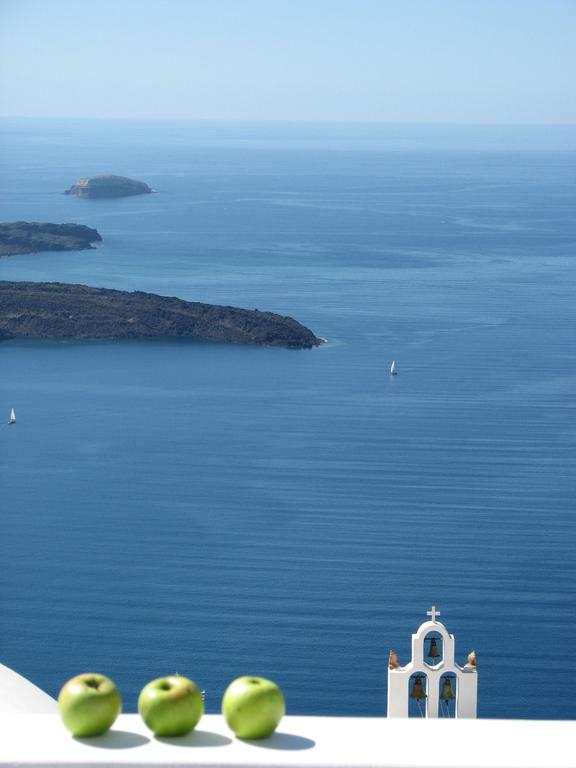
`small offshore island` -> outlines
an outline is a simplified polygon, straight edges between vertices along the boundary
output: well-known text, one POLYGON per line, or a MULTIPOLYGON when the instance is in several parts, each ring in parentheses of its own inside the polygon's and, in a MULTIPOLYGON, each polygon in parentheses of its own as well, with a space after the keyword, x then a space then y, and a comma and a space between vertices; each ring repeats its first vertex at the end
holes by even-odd
POLYGON ((46 251, 64 251, 93 249, 92 243, 103 241, 97 230, 84 225, 70 223, 62 224, 27 222, 20 221, 11 223, 0 223, 0 257, 46 251))
POLYGON ((151 194, 153 191, 146 183, 121 176, 115 175, 104 175, 100 176, 85 177, 78 180, 78 182, 70 187, 64 194, 71 195, 83 198, 112 198, 139 195, 142 194, 151 194))
POLYGON ((0 340, 23 338, 54 340, 102 340, 152 338, 186 338, 219 342, 299 349, 316 347, 324 342, 293 318, 267 312, 193 302, 141 292, 129 292, 62 283, 45 283, 0 281, 0 340))

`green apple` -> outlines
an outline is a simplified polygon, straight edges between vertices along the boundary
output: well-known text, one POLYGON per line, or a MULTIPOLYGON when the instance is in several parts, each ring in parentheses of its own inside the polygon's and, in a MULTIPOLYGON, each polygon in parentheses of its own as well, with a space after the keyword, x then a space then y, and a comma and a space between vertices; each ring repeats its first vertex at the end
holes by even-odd
POLYGON ((68 681, 61 689, 58 699, 59 710, 64 724, 73 735, 79 737, 89 737, 101 735, 113 724, 121 710, 121 697, 115 684, 106 676, 96 673, 85 673, 76 676, 68 681))
POLYGON ((141 691, 138 701, 138 711, 146 724, 156 736, 182 736, 192 731, 199 721, 204 711, 204 704, 201 691, 195 683, 187 678, 179 675, 173 675, 156 679, 148 683, 141 691))
POLYGON ((282 692, 277 684, 267 679, 253 676, 244 676, 236 679, 229 685, 224 694, 222 701, 222 713, 228 725, 238 738, 249 740, 265 738, 273 733, 285 713, 285 701, 282 692))

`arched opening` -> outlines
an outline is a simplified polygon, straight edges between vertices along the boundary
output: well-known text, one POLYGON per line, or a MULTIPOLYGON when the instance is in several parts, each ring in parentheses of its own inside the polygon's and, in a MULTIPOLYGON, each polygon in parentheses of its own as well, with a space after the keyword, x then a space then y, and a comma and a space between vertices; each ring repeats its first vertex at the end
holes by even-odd
POLYGON ((426 634, 423 646, 424 658, 424 662, 433 668, 443 660, 443 640, 442 636, 439 632, 433 631, 426 634))
POLYGON ((428 682, 427 675, 423 673, 414 673, 409 680, 409 694, 408 717, 417 718, 422 718, 426 717, 426 700, 428 693, 428 682))
POLYGON ((450 718, 454 718, 456 711, 457 688, 458 684, 457 678, 454 673, 446 673, 441 676, 439 682, 439 704, 438 713, 439 717, 450 718))

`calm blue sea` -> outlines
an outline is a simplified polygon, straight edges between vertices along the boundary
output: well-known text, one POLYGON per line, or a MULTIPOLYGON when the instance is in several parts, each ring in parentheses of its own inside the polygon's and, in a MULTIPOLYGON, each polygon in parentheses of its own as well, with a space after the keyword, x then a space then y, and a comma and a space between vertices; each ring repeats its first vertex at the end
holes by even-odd
POLYGON ((460 662, 474 648, 478 654, 479 712, 482 717, 575 718, 576 570, 575 462, 576 456, 576 220, 576 128, 168 123, 6 120, 1 123, 2 168, 0 220, 72 221, 97 227, 105 241, 94 251, 19 256, 0 260, 0 280, 58 280, 149 292, 290 314, 331 342, 320 350, 294 351, 183 342, 56 343, 12 342, 0 344, 0 660, 53 694, 74 673, 95 669, 111 675, 123 690, 126 710, 134 710, 138 689, 151 678, 176 671, 194 678, 206 691, 208 711, 215 712, 227 682, 243 673, 277 679, 293 714, 384 715, 388 649, 395 648, 402 664, 409 659, 411 637, 434 602, 455 639, 460 662), (147 181, 159 194, 111 201, 85 201, 62 194, 79 176, 114 172, 147 181), (5 421, 13 405, 19 422, 9 430, 5 421), (394 358, 400 375, 387 374, 394 358))

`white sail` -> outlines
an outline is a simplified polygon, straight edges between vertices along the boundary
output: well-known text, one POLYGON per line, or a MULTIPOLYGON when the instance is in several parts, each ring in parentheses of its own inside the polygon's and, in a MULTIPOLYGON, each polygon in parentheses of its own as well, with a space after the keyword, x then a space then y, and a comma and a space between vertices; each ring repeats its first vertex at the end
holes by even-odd
POLYGON ((393 360, 390 369, 390 374, 392 375, 396 375, 396 367, 395 360, 393 360))
POLYGON ((16 418, 14 408, 11 408, 10 414, 8 422, 10 424, 12 424, 16 422, 16 418))

